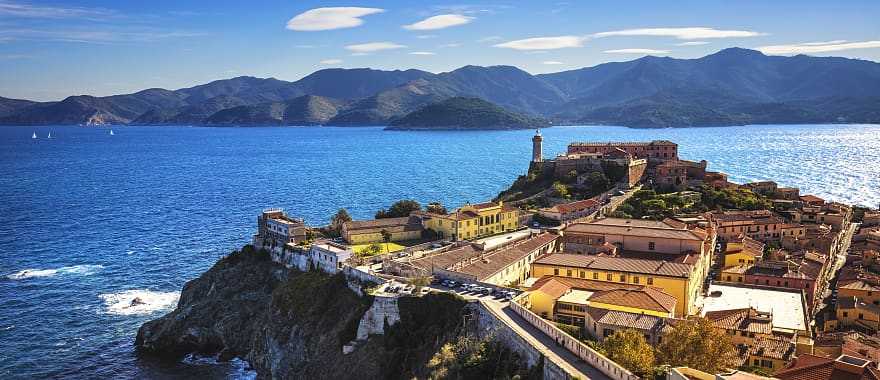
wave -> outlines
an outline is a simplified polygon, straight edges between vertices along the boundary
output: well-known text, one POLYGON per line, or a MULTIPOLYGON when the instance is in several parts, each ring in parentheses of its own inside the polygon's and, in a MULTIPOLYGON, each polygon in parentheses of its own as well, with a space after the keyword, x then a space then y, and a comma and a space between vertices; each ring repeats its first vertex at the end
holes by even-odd
POLYGON ((54 276, 60 274, 68 274, 91 275, 103 269, 104 265, 77 265, 52 269, 27 269, 5 276, 9 279, 14 280, 20 280, 33 278, 48 277, 54 276))
POLYGON ((177 304, 180 296, 180 292, 160 292, 145 290, 128 290, 117 293, 104 294, 98 295, 105 303, 105 313, 119 315, 134 315, 149 314, 154 312, 171 308, 177 304))
POLYGON ((219 354, 209 356, 192 353, 190 353, 183 358, 182 363, 195 366, 216 365, 229 365, 229 370, 227 374, 227 379, 234 380, 255 380, 257 376, 256 371, 252 368, 248 362, 237 357, 231 359, 228 363, 219 362, 219 354))

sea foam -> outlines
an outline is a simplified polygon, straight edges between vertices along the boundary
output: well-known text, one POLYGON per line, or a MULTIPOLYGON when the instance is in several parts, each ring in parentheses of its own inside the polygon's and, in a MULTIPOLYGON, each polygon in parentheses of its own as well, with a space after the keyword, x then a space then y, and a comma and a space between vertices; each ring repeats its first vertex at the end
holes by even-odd
POLYGON ((60 274, 67 274, 90 275, 95 273, 103 269, 104 265, 77 265, 75 266, 71 266, 52 269, 27 269, 5 276, 9 279, 14 280, 20 280, 33 278, 48 277, 54 276, 60 274))
POLYGON ((123 315, 130 315, 149 314, 161 310, 168 309, 175 306, 180 296, 180 292, 160 292, 145 290, 128 290, 122 292, 98 295, 104 302, 105 307, 104 311, 108 314, 123 315))

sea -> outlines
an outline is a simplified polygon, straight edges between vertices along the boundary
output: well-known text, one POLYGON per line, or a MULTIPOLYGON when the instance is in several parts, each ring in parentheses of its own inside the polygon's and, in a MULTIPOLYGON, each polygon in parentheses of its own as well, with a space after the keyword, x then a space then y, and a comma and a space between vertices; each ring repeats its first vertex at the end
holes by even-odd
MULTIPOLYGON (((122 378, 254 378, 246 362, 217 363, 213 358, 191 357, 171 364, 137 356, 132 345, 139 325, 174 308, 184 283, 196 277, 224 255, 249 242, 256 229, 256 217, 263 208, 278 207, 315 225, 326 224, 335 211, 344 207, 356 218, 370 218, 376 211, 400 199, 414 199, 424 204, 436 200, 449 207, 489 200, 525 172, 530 161, 533 131, 385 131, 379 127, 248 127, 124 126, 110 127, 44 126, 0 128, 0 379, 62 378, 69 379, 122 378), (130 307, 134 297, 140 297, 146 304, 130 307)), ((671 129, 635 129, 607 126, 568 126, 543 129, 545 158, 561 153, 571 141, 641 141, 663 138, 678 143, 681 158, 709 161, 709 169, 728 173, 733 181, 771 180, 829 200, 877 207, 880 202, 880 125, 764 125, 709 128, 671 129)))

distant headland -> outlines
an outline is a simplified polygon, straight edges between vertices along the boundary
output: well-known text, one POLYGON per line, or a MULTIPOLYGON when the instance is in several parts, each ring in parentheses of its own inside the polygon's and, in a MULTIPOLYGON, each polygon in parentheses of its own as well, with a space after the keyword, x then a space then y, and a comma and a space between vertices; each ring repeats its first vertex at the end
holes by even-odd
MULTIPOLYGON (((436 104, 443 108, 446 100, 459 97, 476 98, 512 114, 568 125, 615 125, 644 128, 716 126, 759 124, 880 123, 880 63, 863 60, 799 55, 791 57, 767 56, 755 50, 729 48, 694 60, 648 56, 631 61, 610 63, 563 72, 533 75, 513 66, 465 66, 452 71, 436 74, 420 70, 324 69, 292 82, 272 78, 238 77, 176 90, 153 88, 130 94, 101 97, 79 95, 48 103, 0 97, 0 125, 96 125, 111 124, 162 125, 301 126, 305 125, 418 127, 442 125, 441 113, 425 112, 423 108, 436 104)), ((493 129, 497 126, 483 124, 482 128, 493 129)))

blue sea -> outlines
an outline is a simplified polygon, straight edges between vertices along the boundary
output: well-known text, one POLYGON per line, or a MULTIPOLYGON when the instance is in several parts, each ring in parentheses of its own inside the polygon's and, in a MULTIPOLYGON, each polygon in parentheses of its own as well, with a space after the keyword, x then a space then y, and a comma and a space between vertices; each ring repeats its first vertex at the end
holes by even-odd
MULTIPOLYGON (((167 364, 137 358, 132 345, 137 328, 145 321, 159 316, 174 307, 182 285, 210 267, 219 257, 248 242, 256 227, 256 215, 265 207, 280 207, 312 224, 324 224, 340 206, 357 218, 367 218, 396 199, 411 198, 423 202, 440 201, 450 207, 490 199, 528 169, 533 131, 427 132, 393 132, 375 128, 293 127, 242 128, 144 127, 105 128, 79 127, 0 127, 0 378, 216 378, 253 376, 242 363, 215 365, 206 359, 167 364), (127 307, 135 296, 147 301, 146 305, 127 307)), ((563 152, 569 141, 630 141, 666 139, 678 142, 683 159, 708 159, 710 169, 726 172, 734 182, 773 179, 782 185, 795 186, 826 199, 877 207, 880 197, 880 125, 765 125, 740 127, 644 130, 602 126, 556 127, 543 130, 545 157, 563 152)))

